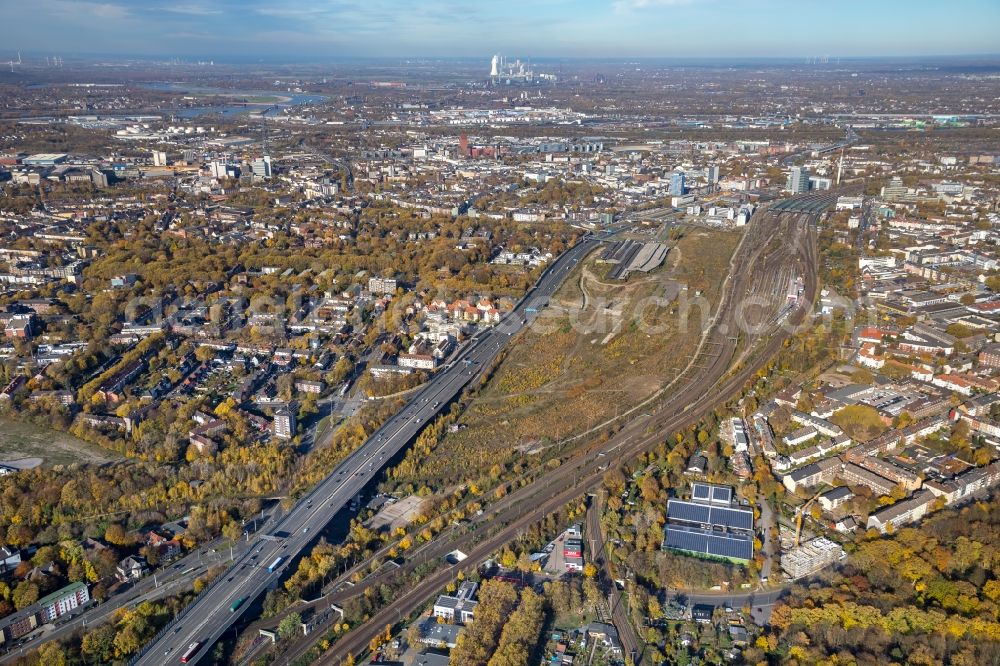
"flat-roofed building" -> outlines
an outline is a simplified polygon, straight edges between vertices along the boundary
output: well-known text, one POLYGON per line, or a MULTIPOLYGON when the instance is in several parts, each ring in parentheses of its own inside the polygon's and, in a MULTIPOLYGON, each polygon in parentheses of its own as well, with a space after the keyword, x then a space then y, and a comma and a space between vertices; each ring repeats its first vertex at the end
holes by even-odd
POLYGON ((753 511, 734 506, 732 499, 732 487, 698 483, 693 485, 692 500, 670 499, 667 506, 667 524, 664 529, 663 549, 702 557, 722 559, 738 562, 747 562, 753 558, 753 511))
POLYGON ((433 615, 444 619, 450 622, 456 622, 464 624, 472 621, 475 607, 479 604, 474 598, 478 587, 477 583, 470 581, 465 581, 460 586, 455 595, 440 595, 435 602, 433 608, 433 615))
POLYGON ((790 579, 797 579, 814 573, 829 565, 843 560, 846 556, 844 549, 838 544, 824 537, 819 537, 804 543, 798 547, 792 549, 781 556, 781 566, 790 579))
POLYGON ((692 501, 700 503, 714 504, 722 506, 730 506, 733 501, 733 491, 731 487, 720 485, 697 482, 692 484, 692 501))

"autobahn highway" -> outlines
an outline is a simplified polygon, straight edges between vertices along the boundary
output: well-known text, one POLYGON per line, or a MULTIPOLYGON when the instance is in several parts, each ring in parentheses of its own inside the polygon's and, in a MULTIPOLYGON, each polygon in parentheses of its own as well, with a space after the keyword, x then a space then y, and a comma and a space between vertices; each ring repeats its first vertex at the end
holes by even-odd
POLYGON ((436 414, 493 361, 511 337, 533 322, 538 313, 573 268, 603 240, 603 236, 587 236, 563 254, 548 267, 532 290, 495 326, 477 333, 466 348, 412 397, 405 407, 392 417, 288 512, 266 528, 267 534, 257 537, 252 547, 241 556, 145 648, 132 663, 153 666, 177 662, 191 645, 198 644, 197 652, 187 660, 189 664, 197 663, 211 652, 211 647, 265 590, 278 584, 286 568, 316 537, 335 515, 377 475, 388 461, 413 439, 436 414))
MULTIPOLYGON (((44 643, 68 637, 77 630, 103 622, 124 607, 134 607, 145 601, 150 601, 189 590, 196 579, 204 575, 210 570, 222 566, 249 548, 249 543, 243 540, 232 544, 222 536, 203 544, 195 550, 97 604, 80 609, 76 615, 63 617, 61 623, 44 627, 41 633, 32 632, 24 643, 2 646, 7 649, 0 658, 0 664, 13 662, 30 650, 37 649, 44 643)), ((250 535, 258 533, 257 526, 263 526, 268 511, 245 526, 250 535)))
MULTIPOLYGON (((461 565, 440 568, 409 588, 365 623, 334 643, 317 663, 334 665, 343 663, 348 655, 361 655, 371 639, 424 603, 461 571, 468 573, 503 545, 515 540, 526 528, 600 484, 609 464, 619 464, 658 445, 664 437, 693 423, 741 390, 754 373, 777 352, 796 327, 807 319, 818 290, 818 264, 815 228, 817 214, 767 211, 750 224, 732 262, 736 269, 727 281, 722 301, 700 351, 680 373, 681 383, 651 414, 634 419, 606 441, 578 447, 561 465, 538 480, 512 491, 474 520, 475 528, 459 535, 440 535, 436 556, 459 547, 469 556, 461 565), (804 277, 804 296, 790 311, 786 310, 786 285, 773 277, 791 271, 804 277), (748 303, 767 304, 760 314, 766 326, 748 326, 748 303)), ((382 581, 381 577, 371 577, 345 595, 336 595, 339 603, 382 581)), ((406 575, 412 571, 412 563, 399 569, 396 575, 406 575)), ((290 663, 294 656, 286 655, 276 663, 290 663)))

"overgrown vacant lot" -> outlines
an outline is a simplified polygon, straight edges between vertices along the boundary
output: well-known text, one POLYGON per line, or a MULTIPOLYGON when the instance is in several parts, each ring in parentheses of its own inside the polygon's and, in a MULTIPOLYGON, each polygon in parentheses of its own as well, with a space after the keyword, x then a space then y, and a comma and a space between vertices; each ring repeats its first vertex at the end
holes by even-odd
POLYGON ((439 442, 420 441, 392 474, 399 483, 430 486, 473 480, 496 465, 504 465, 600 425, 644 401, 666 385, 683 369, 698 343, 702 322, 696 291, 714 309, 739 233, 688 228, 672 246, 664 266, 650 274, 634 273, 627 282, 608 280, 609 265, 598 263, 599 250, 590 256, 565 282, 542 317, 517 340, 496 372, 458 421, 462 429, 442 435, 439 442), (681 305, 686 299, 692 306, 682 330, 681 305))
POLYGON ((43 464, 50 466, 55 465, 77 463, 92 463, 99 464, 119 460, 120 456, 113 452, 85 442, 69 434, 26 423, 0 419, 0 462, 14 462, 26 459, 40 458, 43 464))

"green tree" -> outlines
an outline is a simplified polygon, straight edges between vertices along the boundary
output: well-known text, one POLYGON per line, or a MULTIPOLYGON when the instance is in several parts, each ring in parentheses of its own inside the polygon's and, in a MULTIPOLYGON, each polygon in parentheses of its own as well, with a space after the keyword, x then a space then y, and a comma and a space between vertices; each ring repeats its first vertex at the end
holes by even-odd
POLYGON ((28 581, 23 581, 15 587, 12 596, 12 600, 16 609, 21 610, 36 602, 39 598, 39 588, 35 583, 28 581))
POLYGON ((278 634, 280 638, 287 639, 292 638, 301 632, 302 617, 298 612, 293 612, 282 619, 278 626, 278 634))

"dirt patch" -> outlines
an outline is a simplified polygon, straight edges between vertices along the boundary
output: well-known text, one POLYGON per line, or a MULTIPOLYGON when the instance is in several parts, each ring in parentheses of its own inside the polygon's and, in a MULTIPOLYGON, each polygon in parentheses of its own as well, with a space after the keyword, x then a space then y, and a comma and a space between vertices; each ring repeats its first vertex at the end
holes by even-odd
POLYGON ((80 463, 101 464, 123 459, 118 454, 81 440, 69 434, 28 423, 5 420, 0 420, 0 464, 15 466, 11 463, 36 462, 32 459, 41 459, 41 463, 48 466, 80 463))

